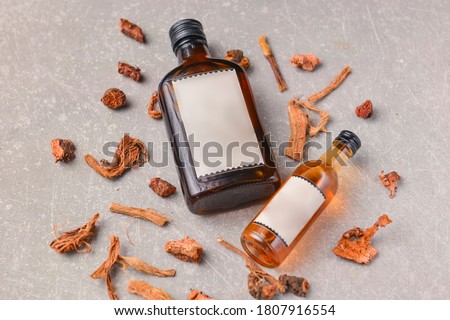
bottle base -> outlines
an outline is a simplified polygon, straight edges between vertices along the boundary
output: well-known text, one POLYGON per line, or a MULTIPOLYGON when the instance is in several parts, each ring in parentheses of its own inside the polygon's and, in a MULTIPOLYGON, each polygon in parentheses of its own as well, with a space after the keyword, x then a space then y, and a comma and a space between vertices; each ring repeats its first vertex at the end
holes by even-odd
POLYGON ((252 183, 248 183, 227 188, 205 194, 195 197, 186 196, 186 200, 189 209, 192 213, 199 214, 215 213, 230 210, 238 207, 242 207, 267 199, 274 194, 279 187, 279 180, 275 181, 269 181, 252 183))
POLYGON ((263 240, 258 234, 252 233, 243 233, 241 237, 241 244, 245 252, 249 255, 252 260, 265 267, 272 268, 279 266, 282 263, 279 261, 275 258, 276 254, 273 249, 271 245, 263 240))

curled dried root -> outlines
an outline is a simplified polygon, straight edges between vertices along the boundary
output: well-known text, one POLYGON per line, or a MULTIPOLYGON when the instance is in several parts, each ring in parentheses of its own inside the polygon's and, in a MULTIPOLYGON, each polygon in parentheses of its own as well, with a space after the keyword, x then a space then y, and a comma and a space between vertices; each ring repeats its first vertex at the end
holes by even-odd
POLYGON ((113 161, 112 162, 102 159, 99 164, 96 159, 89 154, 85 156, 86 163, 99 174, 104 177, 110 179, 114 179, 122 175, 127 170, 131 168, 136 168, 141 166, 148 161, 148 153, 142 141, 136 138, 133 138, 126 134, 121 140, 114 155, 113 161))
POLYGON ((50 245, 55 251, 61 254, 72 251, 80 252, 85 253, 89 253, 92 249, 90 242, 96 231, 95 224, 99 217, 99 213, 95 213, 85 225, 74 230, 64 233, 56 239, 51 242, 50 245), (85 249, 80 250, 84 245, 85 249))

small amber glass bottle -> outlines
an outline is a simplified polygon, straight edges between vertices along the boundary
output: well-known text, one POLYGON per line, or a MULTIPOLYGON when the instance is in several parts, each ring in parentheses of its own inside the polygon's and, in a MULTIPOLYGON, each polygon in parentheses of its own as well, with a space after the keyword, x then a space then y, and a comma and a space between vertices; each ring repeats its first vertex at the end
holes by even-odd
POLYGON ((242 68, 233 62, 212 58, 209 52, 205 35, 201 23, 192 19, 185 19, 177 22, 171 27, 169 33, 173 50, 177 57, 180 65, 167 74, 159 84, 159 97, 167 130, 171 142, 183 192, 188 207, 192 212, 200 214, 225 210, 237 207, 270 197, 280 187, 280 179, 274 163, 269 145, 257 115, 253 95, 246 75, 242 68))
POLYGON ((243 232, 241 236, 241 243, 246 252, 258 263, 267 267, 275 267, 280 265, 327 206, 333 198, 338 188, 338 174, 341 167, 346 165, 346 161, 354 155, 361 145, 360 139, 352 132, 344 129, 335 139, 331 147, 318 160, 308 161, 298 166, 282 186, 259 213, 250 223, 243 232))

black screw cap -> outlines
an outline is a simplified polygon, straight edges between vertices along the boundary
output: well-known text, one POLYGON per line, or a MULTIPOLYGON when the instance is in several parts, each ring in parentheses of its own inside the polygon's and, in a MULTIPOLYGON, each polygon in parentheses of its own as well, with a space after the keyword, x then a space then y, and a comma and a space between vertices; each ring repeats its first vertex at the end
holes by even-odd
POLYGON ((341 142, 347 145, 351 150, 353 155, 354 155, 361 146, 361 141, 358 136, 354 133, 348 130, 344 130, 340 132, 340 134, 334 139, 341 142))
POLYGON ((201 23, 194 19, 183 19, 178 21, 172 25, 169 31, 169 35, 174 53, 183 45, 189 42, 196 41, 207 43, 206 37, 203 31, 203 27, 201 23))

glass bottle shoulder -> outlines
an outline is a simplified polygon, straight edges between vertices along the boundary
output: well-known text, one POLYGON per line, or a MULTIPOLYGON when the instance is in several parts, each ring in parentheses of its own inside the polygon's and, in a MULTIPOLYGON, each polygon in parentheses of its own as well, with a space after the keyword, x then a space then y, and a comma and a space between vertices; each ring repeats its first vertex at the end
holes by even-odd
POLYGON ((311 181, 325 193, 328 194, 335 194, 337 190, 338 186, 338 174, 335 169, 331 166, 327 166, 323 161, 319 160, 310 160, 312 161, 307 161, 296 168, 292 174, 293 175, 299 175, 311 181))
POLYGON ((172 70, 164 76, 159 85, 159 90, 161 90, 164 85, 171 82, 174 79, 195 74, 209 72, 213 71, 222 70, 234 69, 236 72, 239 78, 245 78, 245 73, 243 69, 237 64, 233 62, 227 60, 215 58, 208 58, 203 60, 194 62, 187 63, 183 63, 172 70))

